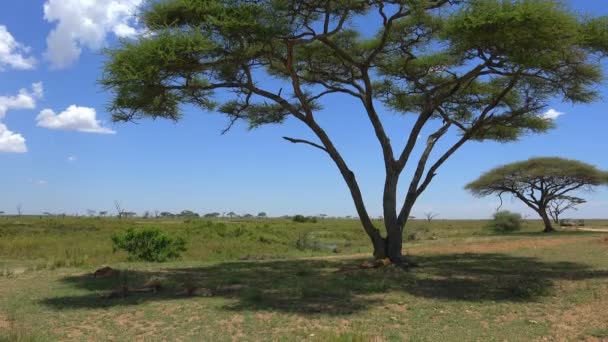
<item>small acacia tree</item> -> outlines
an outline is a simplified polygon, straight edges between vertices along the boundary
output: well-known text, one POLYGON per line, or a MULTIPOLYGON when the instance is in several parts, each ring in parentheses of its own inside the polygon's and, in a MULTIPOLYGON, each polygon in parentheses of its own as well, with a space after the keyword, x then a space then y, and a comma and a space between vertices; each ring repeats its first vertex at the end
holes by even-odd
POLYGON ((545 224, 544 232, 554 232, 548 212, 553 202, 563 200, 568 193, 576 191, 591 191, 595 186, 608 185, 608 172, 601 171, 593 166, 578 161, 559 158, 533 158, 528 160, 501 166, 487 172, 475 181, 466 185, 467 189, 477 196, 499 195, 510 194, 524 202, 529 207, 539 214, 545 224))
POLYGON ((577 210, 576 206, 586 203, 586 200, 581 198, 571 196, 567 196, 563 195, 565 196, 560 196, 549 203, 548 209, 548 213, 552 218, 554 223, 559 225, 560 221, 561 214, 569 210, 577 210))
POLYGON ((428 223, 429 221, 429 223, 440 214, 436 213, 432 212, 425 212, 424 215, 428 223))
POLYGON ((244 120, 251 128, 296 119, 311 130, 317 141, 284 136, 289 142, 311 146, 327 154, 337 167, 350 191, 359 218, 374 247, 374 256, 402 263, 402 244, 404 228, 413 206, 448 158, 469 140, 513 141, 528 132, 544 132, 552 126, 550 121, 539 116, 550 99, 589 103, 595 98, 594 86, 602 80, 602 71, 596 59, 608 54, 608 19, 577 16, 555 0, 276 0, 161 0, 148 2, 140 17, 146 33, 107 52, 108 57, 101 83, 115 94, 109 107, 115 121, 129 121, 143 118, 180 120, 182 105, 193 105, 205 110, 219 111, 229 118, 228 130, 237 120, 244 120), (326 98, 339 95, 360 105, 360 113, 368 119, 382 151, 385 176, 382 198, 385 235, 375 226, 369 215, 355 174, 317 118, 326 98), (385 109, 415 117, 414 122, 405 136, 406 145, 396 148, 391 142, 382 119, 385 109), (398 194, 397 185, 404 169, 411 164, 414 171, 404 194, 398 194), (416 139, 426 127, 433 132, 425 139, 416 139), (448 146, 445 150, 437 151, 436 146, 448 146), (422 141, 419 155, 414 149, 422 141), (222 96, 213 96, 220 89, 222 96))

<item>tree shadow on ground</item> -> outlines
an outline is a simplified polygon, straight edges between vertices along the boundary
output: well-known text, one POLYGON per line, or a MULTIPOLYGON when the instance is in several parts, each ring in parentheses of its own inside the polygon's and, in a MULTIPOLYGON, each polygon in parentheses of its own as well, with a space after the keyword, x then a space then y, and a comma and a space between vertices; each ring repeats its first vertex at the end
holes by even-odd
POLYGON ((567 262, 547 262, 535 258, 514 256, 503 254, 483 254, 466 253, 420 256, 415 257, 421 266, 409 272, 393 267, 374 269, 361 269, 356 266, 363 260, 297 260, 230 262, 198 268, 173 268, 154 271, 122 270, 119 274, 109 278, 96 278, 91 275, 66 276, 61 281, 69 284, 80 291, 87 290, 88 294, 42 299, 42 304, 57 310, 89 308, 100 308, 125 305, 135 305, 152 301, 174 300, 192 298, 182 293, 184 288, 193 285, 210 290, 212 296, 228 299, 225 305, 226 310, 271 310, 304 314, 323 313, 333 315, 348 315, 376 304, 382 304, 383 296, 392 292, 398 292, 426 298, 476 302, 489 301, 502 301, 521 302, 534 301, 551 294, 555 281, 560 279, 579 280, 598 278, 608 278, 608 272, 594 270, 583 264, 567 262), (100 295, 127 283, 130 288, 139 286, 151 278, 159 278, 164 288, 155 293, 131 293, 123 298, 108 299, 100 295))

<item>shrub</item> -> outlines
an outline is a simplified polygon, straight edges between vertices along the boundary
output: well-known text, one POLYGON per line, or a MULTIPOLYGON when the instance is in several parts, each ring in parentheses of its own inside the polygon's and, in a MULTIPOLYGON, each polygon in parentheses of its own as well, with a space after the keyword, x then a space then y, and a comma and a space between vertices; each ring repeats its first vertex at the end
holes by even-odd
POLYGON ((112 236, 113 250, 125 250, 128 254, 130 260, 138 260, 150 262, 163 262, 172 259, 180 258, 180 253, 185 251, 185 240, 181 238, 174 238, 169 236, 157 229, 145 229, 137 230, 130 228, 123 234, 116 234, 112 236))
POLYGON ((490 223, 489 226, 497 232, 512 232, 520 230, 522 227, 522 215, 508 211, 499 211, 494 214, 493 219, 490 223))
POLYGON ((318 222, 316 217, 308 216, 308 217, 301 215, 295 215, 292 219, 294 222, 303 223, 309 222, 314 223, 318 222))

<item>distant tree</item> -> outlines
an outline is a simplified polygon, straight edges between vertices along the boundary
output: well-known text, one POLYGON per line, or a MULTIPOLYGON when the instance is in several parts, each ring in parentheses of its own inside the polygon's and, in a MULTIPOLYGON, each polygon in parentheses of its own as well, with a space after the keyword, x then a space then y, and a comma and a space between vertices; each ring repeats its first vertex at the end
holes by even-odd
POLYGON ((139 18, 145 33, 135 40, 124 40, 117 49, 107 51, 108 59, 100 82, 115 95, 109 107, 115 121, 130 121, 143 118, 180 120, 184 109, 192 105, 204 110, 215 110, 226 115, 229 121, 228 129, 240 119, 252 128, 294 120, 308 128, 315 140, 283 137, 288 142, 310 146, 328 155, 338 169, 348 187, 363 228, 373 246, 375 257, 403 265, 402 247, 405 226, 412 208, 448 159, 468 141, 513 141, 526 134, 544 132, 554 125, 540 115, 550 101, 592 102, 597 96, 597 85, 602 82, 603 64, 597 60, 608 55, 608 18, 577 15, 558 0, 414 0, 336 1, 256 0, 156 0, 144 6, 139 18), (350 101, 356 105, 344 116, 345 128, 352 115, 360 114, 368 120, 381 148, 385 173, 382 198, 384 234, 378 229, 368 213, 357 178, 318 118, 324 103, 338 95, 341 102, 350 101), (392 140, 385 128, 384 114, 392 111, 413 118, 410 128, 392 140), (400 176, 407 167, 413 169, 404 194, 397 193, 400 176), (427 129, 430 133, 426 139, 417 139, 427 129), (406 142, 403 146, 393 146, 395 140, 406 142), (360 25, 363 19, 370 25, 360 25))
POLYGON ((19 204, 17 204, 16 208, 17 214, 18 216, 22 216, 22 212, 23 206, 20 202, 19 204))
POLYGON ((151 214, 150 211, 146 211, 148 210, 144 211, 143 216, 142 214, 142 218, 146 219, 150 218, 151 214))
POLYGON ((166 218, 170 218, 175 216, 176 215, 170 212, 164 211, 159 214, 161 216, 159 217, 166 218))
POLYGON ((602 171, 591 165, 578 161, 559 158, 533 158, 525 161, 521 161, 498 167, 487 172, 474 182, 467 184, 466 188, 476 196, 483 197, 490 195, 497 195, 502 200, 502 194, 509 194, 520 200, 537 213, 543 220, 546 232, 554 232, 548 211, 554 201, 561 201, 568 193, 576 191, 581 192, 591 192, 595 186, 608 185, 608 172, 602 171))
POLYGON ((107 216, 108 212, 106 211, 99 211, 98 215, 103 218, 103 217, 107 216))
POLYGON ((294 215, 292 219, 292 221, 300 223, 311 222, 311 223, 315 223, 317 222, 317 218, 312 216, 294 215))
POLYGON ((431 211, 429 212, 425 212, 424 215, 428 223, 429 221, 429 223, 440 214, 436 213, 435 213, 431 211))
POLYGON ((158 218, 159 216, 159 210, 154 210, 154 218, 158 218))
POLYGON ((132 218, 137 216, 137 213, 133 212, 123 212, 122 215, 124 218, 132 218))
POLYGON ((560 221, 561 214, 569 210, 579 210, 575 207, 586 202, 586 200, 577 197, 567 196, 560 196, 549 203, 547 210, 552 219, 553 219, 554 223, 559 225, 560 221))
POLYGON ((5 212, 4 211, 0 211, 0 216, 5 214, 5 212))
POLYGON ((45 211, 44 213, 43 211, 43 215, 48 216, 53 216, 53 214, 49 212, 45 211))
POLYGON ((232 218, 238 216, 235 212, 231 211, 228 213, 227 212, 227 216, 230 218, 232 218))
POLYGON ((254 216, 251 214, 247 213, 243 215, 243 218, 251 218, 254 216))
POLYGON ((91 217, 95 216, 97 212, 96 211, 91 209, 87 209, 87 214, 90 218, 91 217))
POLYGON ((257 215, 258 218, 266 218, 267 216, 268 215, 264 212, 259 212, 257 215))
POLYGON ((114 205, 117 212, 117 217, 120 219, 124 217, 125 215, 125 211, 122 207, 121 203, 120 202, 116 200, 115 202, 114 200, 114 205))
POLYGON ((181 217, 192 218, 201 216, 199 214, 194 212, 190 210, 184 210, 180 212, 179 216, 181 217))
POLYGON ((213 213, 208 213, 204 215, 204 217, 209 218, 216 218, 220 216, 221 214, 218 212, 211 212, 213 213))
POLYGON ((326 214, 319 214, 319 217, 322 219, 327 218, 328 215, 326 214))

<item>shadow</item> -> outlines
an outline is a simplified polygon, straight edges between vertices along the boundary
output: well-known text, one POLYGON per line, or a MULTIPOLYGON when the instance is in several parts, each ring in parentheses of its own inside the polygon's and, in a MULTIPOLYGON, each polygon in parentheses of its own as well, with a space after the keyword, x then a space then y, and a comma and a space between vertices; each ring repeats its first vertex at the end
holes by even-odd
POLYGON ((184 294, 185 284, 194 284, 198 287, 208 289, 213 296, 227 299, 226 310, 271 310, 303 314, 322 313, 332 315, 348 315, 382 302, 383 295, 389 292, 399 292, 426 298, 477 302, 486 301, 507 301, 516 302, 535 301, 552 294, 554 281, 559 279, 578 280, 598 278, 608 278, 608 272, 592 270, 588 265, 568 262, 548 262, 528 257, 519 257, 503 254, 483 254, 466 253, 460 254, 417 256, 420 267, 409 272, 393 267, 374 269, 361 269, 357 267, 363 260, 297 260, 229 262, 200 268, 178 268, 150 271, 124 270, 114 277, 99 279, 89 275, 70 276, 61 280, 79 290, 87 290, 87 295, 65 296, 43 299, 42 304, 58 310, 135 305, 150 301, 191 298, 184 294), (161 281, 163 288, 155 293, 130 293, 126 297, 110 299, 99 295, 128 284, 130 289, 139 286, 153 277, 161 281))

